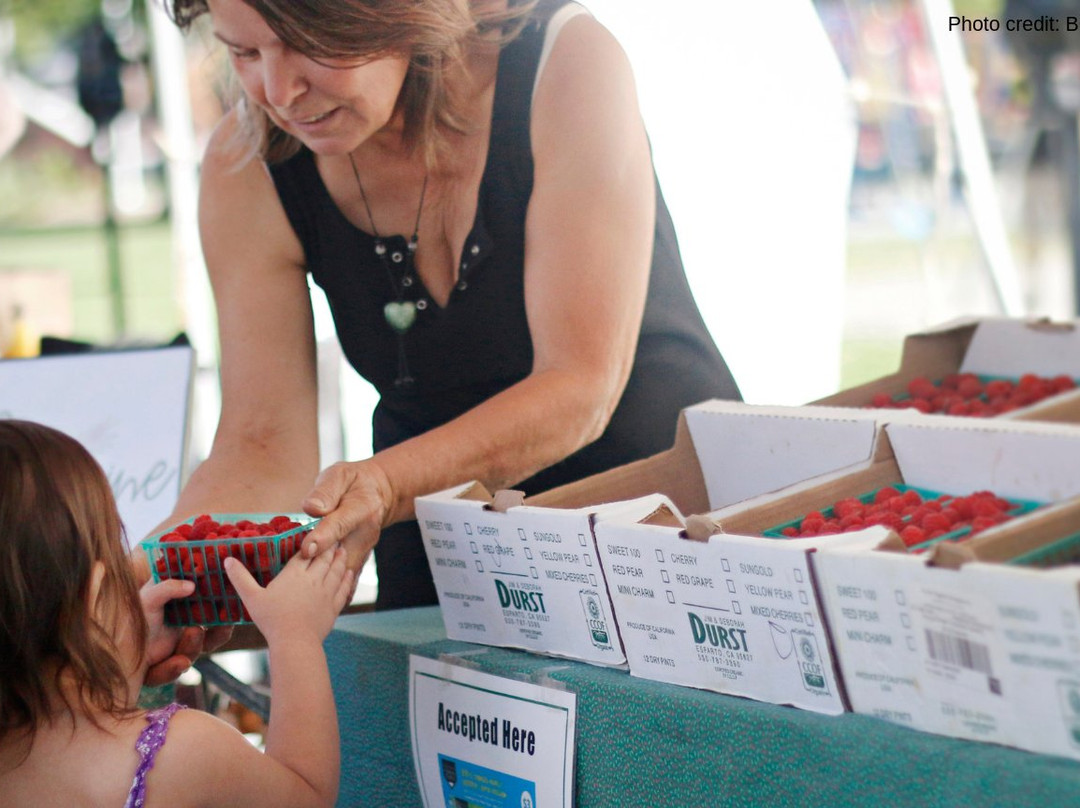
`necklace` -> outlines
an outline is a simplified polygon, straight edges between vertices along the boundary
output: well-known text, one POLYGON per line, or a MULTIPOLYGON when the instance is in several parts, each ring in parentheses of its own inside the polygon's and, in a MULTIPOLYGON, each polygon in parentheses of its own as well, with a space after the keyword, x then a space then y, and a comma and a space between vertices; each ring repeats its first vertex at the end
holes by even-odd
POLYGON ((417 248, 420 222, 428 180, 426 172, 421 188, 413 232, 407 242, 404 255, 396 251, 390 254, 387 246, 377 227, 356 166, 354 158, 350 151, 348 157, 374 238, 374 251, 385 269, 391 289, 396 299, 387 303, 383 310, 385 320, 396 335, 398 351, 398 372, 394 383, 397 388, 411 387, 416 382, 409 371, 404 340, 405 334, 414 323, 418 310, 426 305, 425 301, 405 300, 405 289, 412 286, 414 279, 414 258, 417 248), (396 280, 396 276, 390 262, 403 263, 400 282, 396 280))

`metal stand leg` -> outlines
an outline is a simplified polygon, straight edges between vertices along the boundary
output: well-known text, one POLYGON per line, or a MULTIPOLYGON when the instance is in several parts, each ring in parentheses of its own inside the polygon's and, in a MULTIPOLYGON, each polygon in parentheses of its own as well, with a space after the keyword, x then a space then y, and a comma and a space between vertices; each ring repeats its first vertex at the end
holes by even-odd
POLYGON ((208 656, 197 661, 194 666, 203 677, 204 681, 212 685, 259 716, 265 722, 269 722, 271 699, 265 688, 245 683, 235 677, 216 663, 208 656))

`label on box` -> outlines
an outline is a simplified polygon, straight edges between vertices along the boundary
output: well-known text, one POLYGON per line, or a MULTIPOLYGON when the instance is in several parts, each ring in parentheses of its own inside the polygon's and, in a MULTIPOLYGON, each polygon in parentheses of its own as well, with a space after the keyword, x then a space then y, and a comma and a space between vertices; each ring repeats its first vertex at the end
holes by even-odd
POLYGON ((806 551, 789 541, 716 535, 708 544, 680 538, 676 529, 603 520, 596 525, 597 541, 632 675, 830 713, 844 712, 829 645, 811 581, 806 551))
MULTIPOLYGON (((432 498, 417 499, 417 512, 444 619, 448 637, 482 644, 516 647, 600 664, 625 665, 625 659, 592 533, 591 510, 517 507, 500 514, 474 501, 432 498)), ((656 509, 659 497, 648 497, 631 510, 640 517, 656 509)))
POLYGON ((1080 569, 1075 568, 1052 571, 1025 569, 1001 565, 973 564, 963 570, 971 588, 978 588, 992 605, 988 618, 997 622, 999 640, 1007 666, 1007 696, 1012 705, 1019 746, 1032 751, 1080 759, 1080 569))
POLYGON ((1014 729, 1004 681, 1005 665, 997 640, 997 632, 987 600, 963 585, 958 571, 926 567, 923 559, 869 549, 864 554, 819 552, 813 560, 852 710, 923 730, 956 737, 1015 745, 1014 729))

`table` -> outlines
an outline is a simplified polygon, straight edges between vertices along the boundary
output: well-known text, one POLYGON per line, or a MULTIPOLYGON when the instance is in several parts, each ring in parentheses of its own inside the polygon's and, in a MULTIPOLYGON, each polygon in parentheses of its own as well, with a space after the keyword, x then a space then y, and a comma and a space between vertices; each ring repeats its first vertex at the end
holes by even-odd
POLYGON ((487 673, 546 684, 560 683, 577 693, 578 723, 576 773, 578 808, 603 808, 642 803, 654 806, 725 806, 830 806, 953 808, 960 806, 1062 806, 1080 802, 1080 762, 922 733, 870 717, 851 714, 830 716, 636 678, 622 671, 513 650, 447 640, 438 606, 396 611, 348 615, 340 618, 325 643, 342 732, 342 771, 339 804, 342 808, 422 806, 413 765, 408 720, 408 671, 410 655, 456 658, 487 673))

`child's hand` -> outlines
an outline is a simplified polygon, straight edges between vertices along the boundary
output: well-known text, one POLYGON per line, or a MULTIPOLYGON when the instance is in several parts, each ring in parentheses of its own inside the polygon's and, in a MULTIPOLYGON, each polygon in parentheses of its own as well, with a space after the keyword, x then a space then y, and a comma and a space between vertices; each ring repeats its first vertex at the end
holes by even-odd
POLYGON ((298 554, 292 557, 282 570, 266 588, 261 587, 239 560, 231 558, 224 559, 225 571, 252 618, 269 643, 276 636, 283 636, 297 632, 315 635, 320 642, 329 634, 334 622, 348 601, 354 575, 347 569, 345 549, 338 547, 329 549, 310 559, 298 554))
POLYGON ((194 591, 194 582, 177 579, 167 579, 157 583, 147 582, 140 588, 140 596, 149 628, 147 649, 144 661, 149 667, 143 683, 148 686, 156 686, 171 683, 192 666, 203 653, 210 653, 228 641, 232 634, 232 626, 215 626, 208 629, 200 626, 177 627, 164 625, 164 606, 169 600, 190 596, 194 591))
POLYGON ((156 584, 152 583, 148 560, 144 553, 133 553, 130 558, 137 583, 140 587, 140 597, 149 627, 148 647, 145 662, 150 664, 143 683, 151 687, 171 683, 190 667, 200 655, 211 652, 228 641, 232 634, 232 626, 217 626, 207 629, 197 626, 182 628, 164 626, 163 606, 170 600, 190 595, 193 591, 193 582, 172 579, 156 584))
MULTIPOLYGON (((147 675, 146 684, 162 684, 174 679, 189 668, 202 649, 201 636, 197 649, 191 637, 185 638, 179 627, 166 626, 164 622, 164 606, 170 600, 191 595, 195 589, 194 581, 167 579, 159 583, 145 582, 140 589, 140 598, 149 628, 145 662, 158 673, 154 676, 147 675)), ((198 634, 204 633, 199 629, 198 634)))

